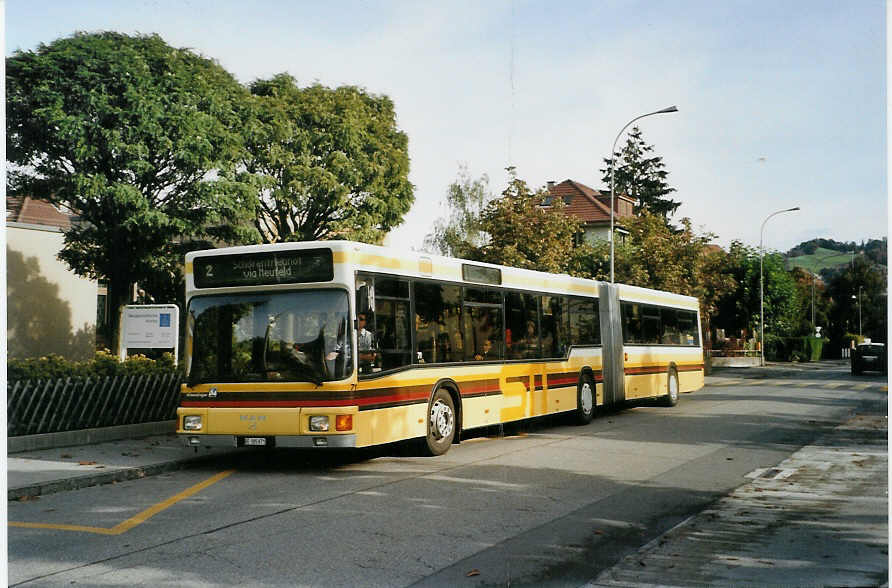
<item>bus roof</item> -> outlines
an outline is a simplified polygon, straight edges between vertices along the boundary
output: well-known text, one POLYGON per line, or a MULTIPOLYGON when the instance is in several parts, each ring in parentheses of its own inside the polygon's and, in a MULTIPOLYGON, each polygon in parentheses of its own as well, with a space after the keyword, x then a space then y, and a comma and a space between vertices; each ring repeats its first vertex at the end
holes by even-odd
MULTIPOLYGON (((485 285, 493 283, 485 280, 477 280, 470 270, 477 268, 487 268, 498 272, 500 286, 507 288, 526 289, 545 292, 598 296, 600 281, 574 277, 567 274, 557 274, 467 260, 408 250, 403 250, 349 241, 306 241, 231 247, 190 252, 186 254, 186 264, 187 286, 190 285, 194 259, 205 256, 256 254, 326 248, 331 250, 335 266, 346 264, 358 271, 389 273, 410 277, 444 280, 461 283, 476 283, 485 285)), ((617 283, 620 299, 639 302, 677 306, 697 309, 699 305, 695 297, 617 283)))

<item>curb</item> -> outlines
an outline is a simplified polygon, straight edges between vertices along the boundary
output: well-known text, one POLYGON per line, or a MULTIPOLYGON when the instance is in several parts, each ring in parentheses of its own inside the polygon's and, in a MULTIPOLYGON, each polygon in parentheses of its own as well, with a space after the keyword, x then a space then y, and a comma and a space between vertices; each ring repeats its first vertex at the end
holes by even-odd
POLYGON ((31 435, 7 437, 7 454, 82 445, 86 445, 124 439, 131 439, 175 432, 177 423, 175 419, 171 420, 126 425, 31 435))
POLYGON ((38 483, 7 489, 7 501, 32 498, 54 493, 131 480, 182 469, 190 465, 219 457, 219 454, 212 454, 193 457, 136 467, 130 467, 94 474, 90 474, 38 483))

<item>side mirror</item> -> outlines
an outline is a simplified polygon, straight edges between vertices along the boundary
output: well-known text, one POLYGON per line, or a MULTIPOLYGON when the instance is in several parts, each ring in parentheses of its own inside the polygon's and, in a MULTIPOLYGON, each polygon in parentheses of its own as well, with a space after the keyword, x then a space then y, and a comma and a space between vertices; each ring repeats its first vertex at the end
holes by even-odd
POLYGON ((356 303, 357 307, 356 310, 357 314, 362 313, 367 313, 372 310, 370 307, 370 289, 367 284, 363 284, 357 291, 356 297, 357 297, 356 303))

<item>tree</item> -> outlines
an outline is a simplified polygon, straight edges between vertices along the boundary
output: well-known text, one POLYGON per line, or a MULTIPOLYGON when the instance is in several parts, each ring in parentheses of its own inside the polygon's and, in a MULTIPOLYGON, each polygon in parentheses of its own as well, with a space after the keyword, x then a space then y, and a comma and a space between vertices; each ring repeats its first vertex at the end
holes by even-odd
POLYGON ((574 238, 581 231, 581 223, 575 218, 564 214, 562 201, 555 202, 551 207, 545 208, 541 206, 546 194, 545 188, 533 193, 524 181, 514 176, 508 186, 502 193, 501 197, 490 202, 484 209, 480 217, 480 229, 489 236, 488 241, 480 247, 469 247, 469 258, 492 263, 556 273, 566 272, 573 255, 574 238))
POLYGON ((81 33, 40 46, 37 51, 19 51, 7 59, 7 156, 12 165, 7 188, 11 193, 35 195, 72 210, 79 220, 66 234, 60 257, 79 275, 107 281, 112 335, 117 331, 118 309, 128 301, 132 283, 159 272, 171 272, 180 262, 184 241, 244 242, 256 238, 253 230, 243 222, 254 213, 250 186, 235 175, 234 164, 241 151, 242 107, 248 94, 220 65, 187 49, 174 49, 156 35, 132 36, 111 32, 92 34, 81 33))
POLYGON ((718 311, 715 323, 736 333, 743 330, 753 335, 760 332, 761 301, 764 300, 765 333, 780 336, 790 336, 799 334, 801 305, 795 279, 785 270, 783 257, 776 252, 763 255, 763 277, 764 295, 760 296, 760 261, 758 249, 746 246, 735 240, 729 248, 727 267, 737 286, 717 302, 718 311))
POLYGON ((831 340, 840 344, 846 333, 858 335, 860 322, 861 334, 875 341, 887 342, 887 326, 888 322, 887 307, 886 273, 884 269, 859 256, 855 258, 854 266, 849 266, 828 285, 827 292, 833 303, 831 314, 831 340))
POLYGON ((255 118, 247 132, 248 142, 244 163, 247 171, 255 175, 260 198, 255 224, 265 242, 342 238, 377 243, 390 229, 400 224, 414 201, 413 186, 408 180, 409 164, 407 135, 397 129, 393 103, 388 97, 372 95, 359 88, 348 86, 333 89, 317 84, 301 89, 290 75, 280 74, 268 80, 258 80, 250 84, 255 118))
POLYGON ((720 250, 712 251, 707 246, 715 236, 709 233, 698 234, 694 232, 690 219, 682 218, 680 229, 674 230, 667 225, 662 216, 645 209, 640 216, 630 219, 627 223, 629 234, 625 242, 615 250, 615 270, 617 282, 663 290, 696 297, 700 302, 704 333, 710 334, 712 317, 718 313, 720 300, 736 287, 737 283, 729 270, 727 254, 720 250))
POLYGON ((648 156, 654 151, 654 147, 645 143, 639 127, 633 127, 627 137, 626 143, 620 152, 613 153, 612 157, 603 159, 607 167, 600 170, 603 174, 602 180, 606 185, 611 186, 611 172, 617 160, 623 163, 615 168, 614 191, 618 194, 625 194, 636 199, 635 213, 639 214, 641 210, 646 209, 663 217, 664 221, 674 214, 681 203, 667 197, 677 190, 669 186, 667 182, 668 173, 660 156, 648 156))
POLYGON ((830 305, 829 300, 824 296, 825 288, 823 281, 819 280, 815 275, 801 267, 795 267, 789 272, 795 283, 798 293, 797 298, 800 305, 798 313, 798 326, 795 330, 795 334, 802 335, 814 335, 816 326, 820 326, 825 333, 828 325, 830 305), (814 321, 812 317, 814 313, 814 321))
POLYGON ((471 179, 466 166, 460 166, 458 177, 447 189, 446 201, 449 211, 447 218, 440 218, 435 221, 432 232, 426 235, 424 245, 426 250, 453 257, 466 258, 472 250, 481 246, 486 242, 487 236, 481 227, 481 215, 485 207, 493 198, 489 188, 489 178, 485 173, 478 179, 471 179))

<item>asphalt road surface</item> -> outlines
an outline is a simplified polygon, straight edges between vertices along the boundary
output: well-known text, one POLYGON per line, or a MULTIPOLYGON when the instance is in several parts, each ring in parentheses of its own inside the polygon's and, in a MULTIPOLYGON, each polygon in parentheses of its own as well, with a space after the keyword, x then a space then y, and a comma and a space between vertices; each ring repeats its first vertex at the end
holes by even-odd
POLYGON ((581 586, 685 519, 705 509, 749 480, 745 475, 773 466, 858 412, 885 406, 884 376, 851 377, 842 363, 804 371, 753 371, 750 378, 726 381, 683 396, 676 408, 638 407, 601 415, 588 426, 577 427, 554 417, 517 428, 485 431, 437 458, 415 458, 401 446, 340 453, 260 452, 223 459, 186 470, 132 481, 48 495, 37 500, 8 503, 8 520, 29 525, 8 527, 9 585, 36 586, 466 586, 581 586))

